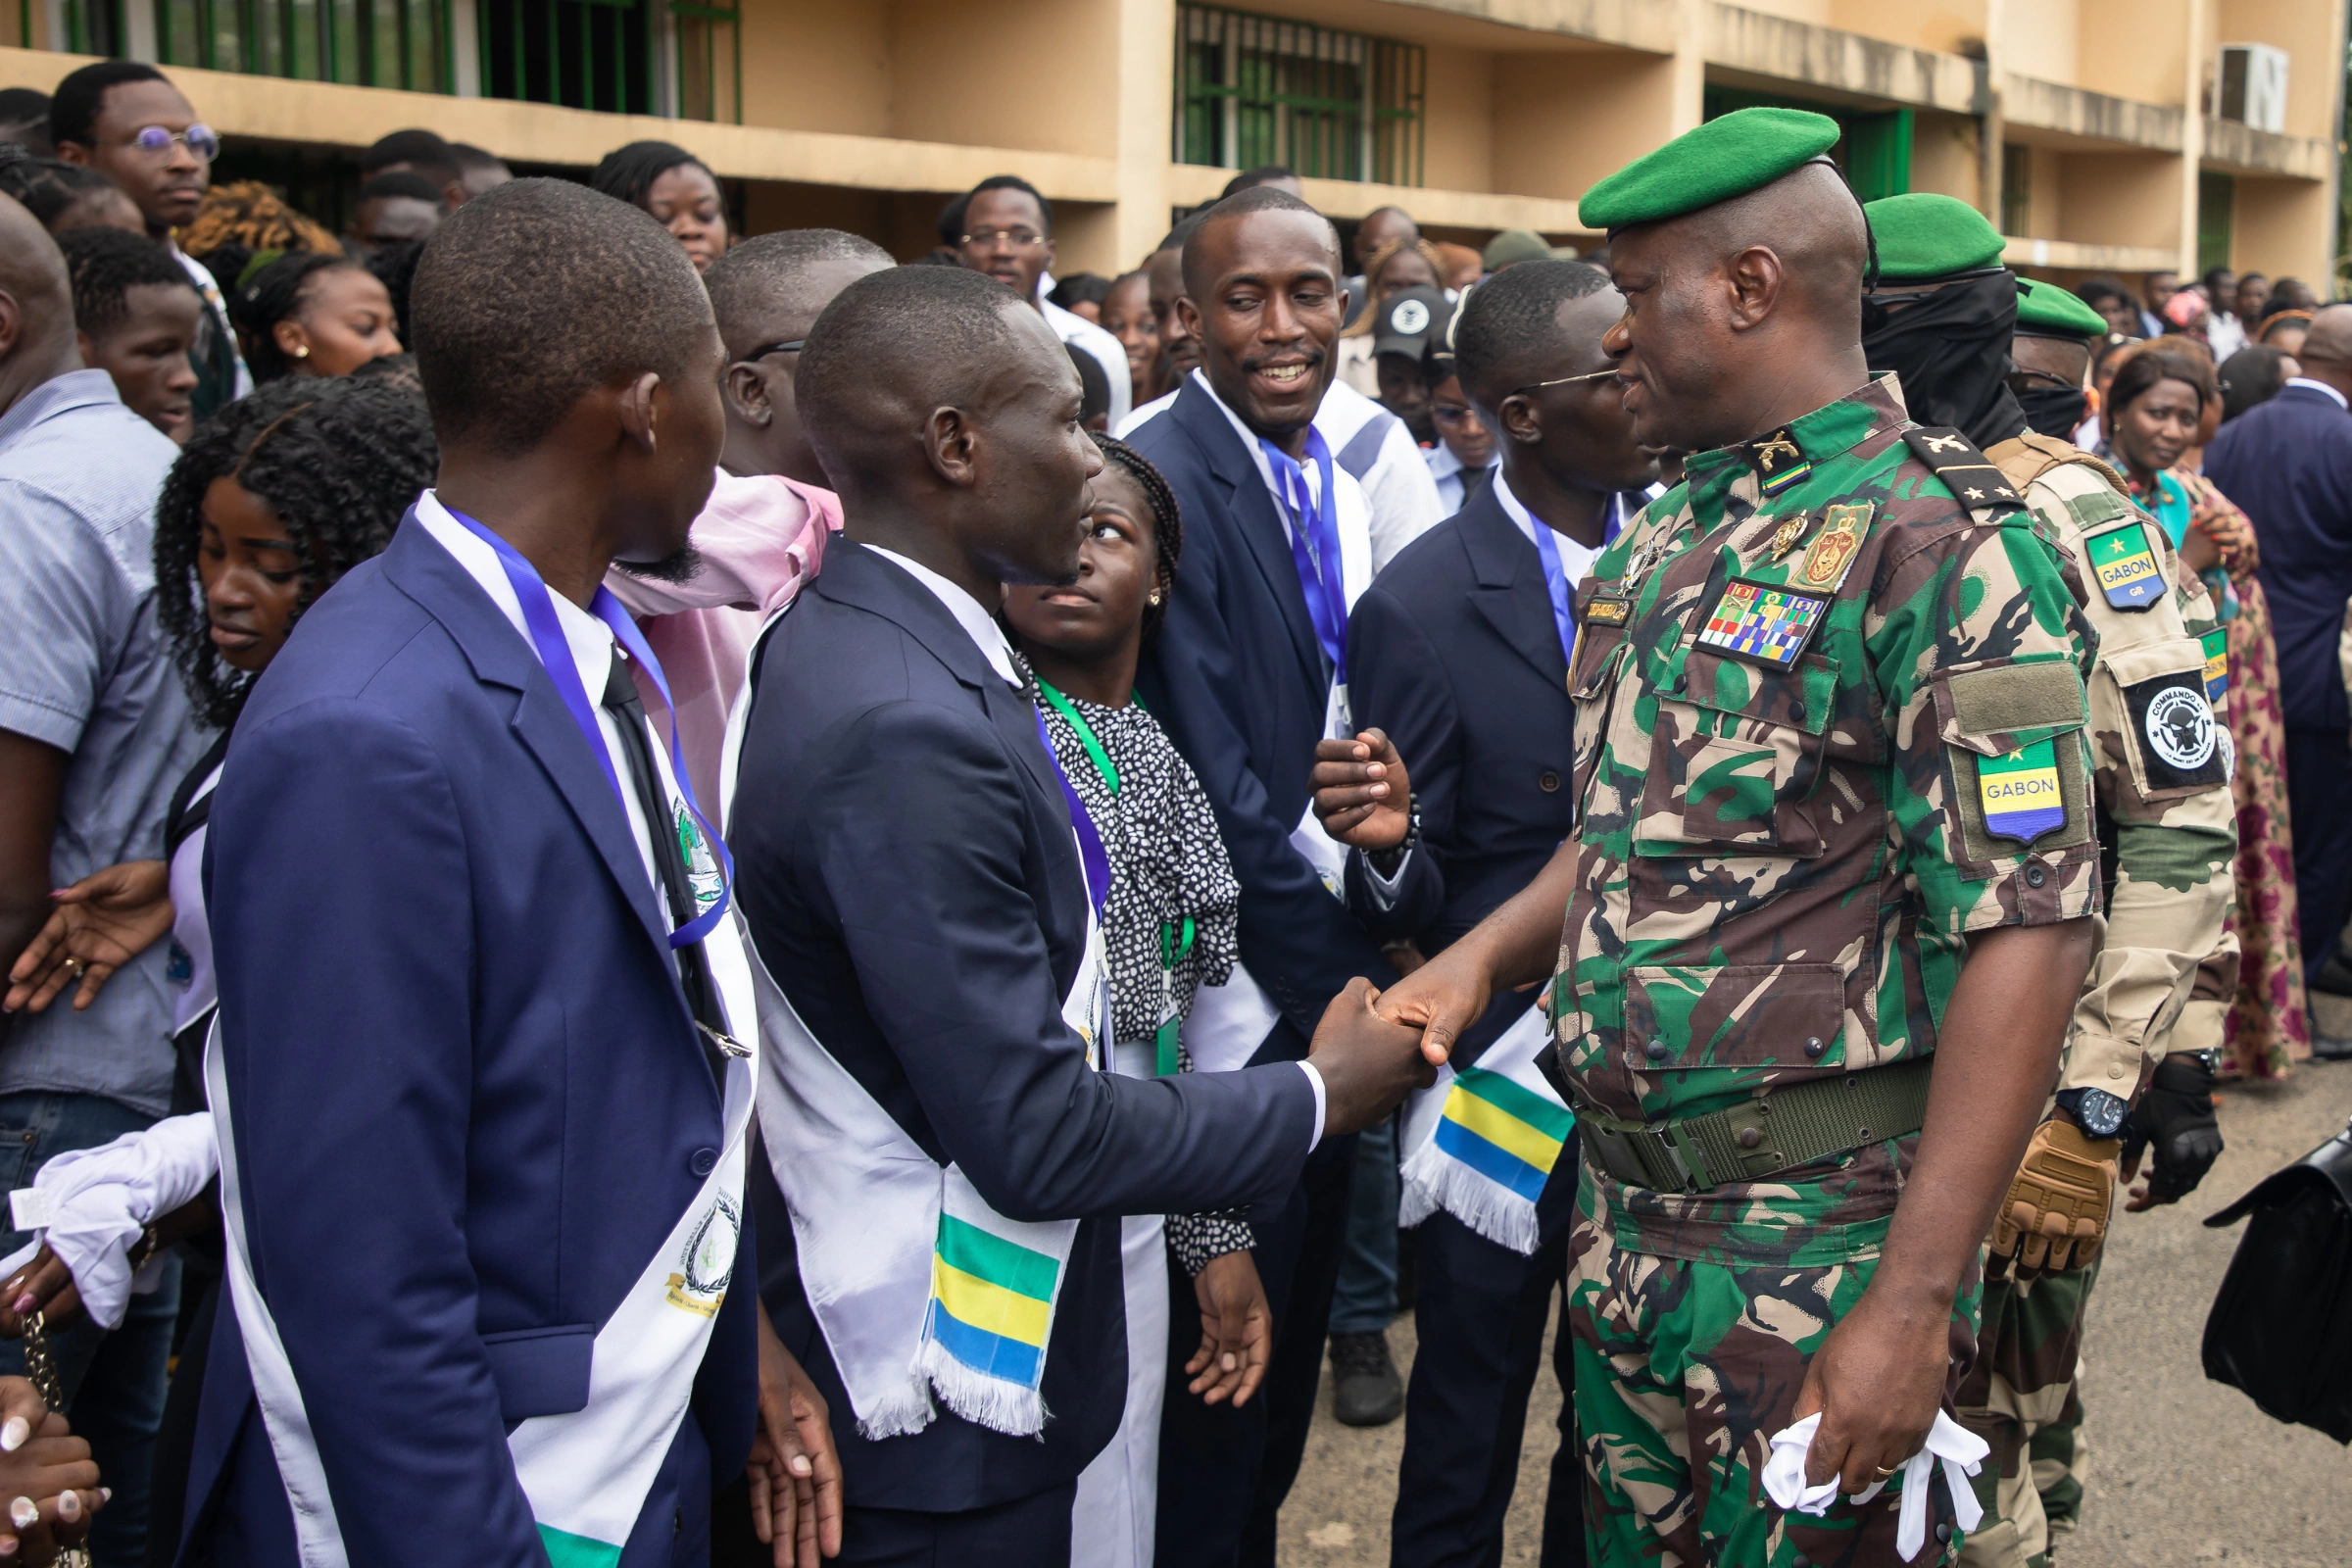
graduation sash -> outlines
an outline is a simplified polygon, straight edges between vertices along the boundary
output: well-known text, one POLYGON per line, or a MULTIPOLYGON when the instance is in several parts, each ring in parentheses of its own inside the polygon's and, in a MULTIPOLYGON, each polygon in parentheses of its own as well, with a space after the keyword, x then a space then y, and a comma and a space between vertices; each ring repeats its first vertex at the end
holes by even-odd
POLYGON ((1539 1241, 1537 1202, 1574 1128, 1573 1115, 1536 1068, 1536 1057, 1549 1037, 1545 1008, 1533 1005, 1487 1050, 1475 1066, 1440 1069, 1439 1082, 1409 1099, 1401 1148, 1399 1224, 1410 1228, 1441 1207, 1485 1238, 1528 1256, 1539 1241))
MULTIPOLYGON (((994 1212, 957 1165, 933 1161, 812 1034, 748 942, 762 1046, 775 1067, 760 1076, 757 1108, 775 1178, 791 1214, 803 1288, 852 1403, 859 1434, 870 1441, 920 1432, 936 1418, 936 1399, 966 1420, 1011 1436, 1037 1436, 1050 1416, 1041 1393, 1048 1345, 1079 1220, 1018 1222, 994 1212)), ((1107 968, 1099 911, 1107 891, 1099 838, 1064 776, 1062 782, 1089 885, 1085 947, 1060 1013, 1086 1044, 1090 1066, 1103 1067, 1110 1044, 1107 968)), ((748 674, 730 718, 720 771, 723 820, 731 809, 754 685, 748 674)), ((790 606, 771 615, 748 655, 755 671, 768 633, 790 606)), ((1041 744, 1058 775, 1059 761, 1041 731, 1041 744)))

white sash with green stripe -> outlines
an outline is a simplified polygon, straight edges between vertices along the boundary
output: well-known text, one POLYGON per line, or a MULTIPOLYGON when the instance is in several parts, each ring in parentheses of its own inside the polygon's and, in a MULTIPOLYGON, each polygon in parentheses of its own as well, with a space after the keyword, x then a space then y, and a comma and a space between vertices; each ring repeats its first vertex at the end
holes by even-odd
POLYGON ((1538 1246, 1537 1202, 1573 1129, 1573 1116, 1534 1065, 1549 1035, 1545 1009, 1532 1006, 1484 1053, 1476 1066, 1442 1070, 1435 1086, 1414 1094, 1408 1102, 1403 1133, 1399 1224, 1409 1228, 1441 1208, 1491 1241, 1527 1255, 1538 1246))

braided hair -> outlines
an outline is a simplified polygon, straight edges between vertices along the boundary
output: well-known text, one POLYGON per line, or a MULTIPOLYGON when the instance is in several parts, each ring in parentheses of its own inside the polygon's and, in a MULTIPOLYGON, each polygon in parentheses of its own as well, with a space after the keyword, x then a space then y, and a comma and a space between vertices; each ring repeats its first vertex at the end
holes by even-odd
MULTIPOLYGON (((182 251, 201 262, 225 247, 241 247, 246 259, 263 250, 339 255, 342 249, 332 234, 321 225, 289 206, 273 189, 261 181, 247 180, 210 187, 182 238, 182 251)), ((232 286, 233 271, 222 287, 232 286)), ((223 269, 214 268, 217 278, 223 269)))
POLYGON ((228 313, 244 344, 245 356, 257 385, 286 377, 294 366, 276 342, 274 326, 299 315, 312 280, 318 274, 337 268, 364 271, 363 264, 337 253, 293 252, 269 263, 243 281, 229 301, 228 313))
POLYGON ((711 176, 714 187, 718 180, 702 161, 681 147, 663 141, 646 140, 630 143, 606 154, 588 179, 590 187, 601 193, 642 208, 648 191, 662 174, 676 167, 692 165, 711 176))
POLYGON ((1153 534, 1157 563, 1154 579, 1162 601, 1156 605, 1147 602, 1142 620, 1142 636, 1148 642, 1165 618, 1168 601, 1172 596, 1182 545, 1182 526, 1180 506, 1170 486, 1152 462, 1129 444, 1100 432, 1092 436, 1107 463, 1115 466, 1141 490, 1152 514, 1153 534))
POLYGON ((47 230, 74 205, 94 193, 116 188, 111 178, 93 169, 32 155, 20 144, 0 146, 0 193, 18 201, 47 230))
POLYGON ((57 238, 70 271, 75 327, 94 338, 121 325, 128 314, 127 290, 145 285, 195 290, 187 274, 158 241, 112 227, 73 228, 57 238))
POLYGON ((229 478, 273 510, 296 555, 306 563, 295 616, 346 571, 385 549, 406 510, 434 478, 438 449, 420 397, 384 378, 283 379, 230 405, 197 428, 168 475, 156 508, 155 556, 157 616, 201 722, 220 728, 232 723, 252 679, 222 663, 209 634, 209 614, 198 571, 205 495, 216 479, 229 478))

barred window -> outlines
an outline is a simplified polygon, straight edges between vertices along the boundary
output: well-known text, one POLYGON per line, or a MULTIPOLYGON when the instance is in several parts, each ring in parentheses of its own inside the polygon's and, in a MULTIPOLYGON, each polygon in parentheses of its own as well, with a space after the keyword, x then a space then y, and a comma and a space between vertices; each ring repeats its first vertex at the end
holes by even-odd
POLYGON ((1421 46, 1206 6, 1178 6, 1175 157, 1181 163, 1239 169, 1282 163, 1303 176, 1415 186, 1422 184, 1426 56, 1421 46))

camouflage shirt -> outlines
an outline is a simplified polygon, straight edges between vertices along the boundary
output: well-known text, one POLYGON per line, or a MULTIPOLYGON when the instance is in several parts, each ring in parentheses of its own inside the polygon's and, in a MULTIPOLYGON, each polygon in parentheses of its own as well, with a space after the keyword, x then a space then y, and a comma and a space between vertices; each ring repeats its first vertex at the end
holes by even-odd
POLYGON ((2134 1099, 2166 1051, 2218 1048, 2228 988, 2235 987, 2235 943, 2224 939, 2224 917, 2234 896, 2235 809, 2229 781, 2230 744, 2220 706, 2227 688, 2226 633, 2199 579, 2180 570, 2165 529, 2125 495, 2111 469, 2066 443, 2031 434, 1988 451, 2076 567, 2098 647, 2089 678, 2090 744, 2105 867, 2105 930, 2072 1021, 2060 1088, 2094 1088, 2134 1099))
MULTIPOLYGON (((1607 1116, 1658 1122, 1715 1110, 1792 1082, 1876 1068, 1931 1054, 1972 932, 2084 917, 2099 906, 2099 869, 2085 740, 2088 634, 2063 556, 1992 471, 1962 500, 1914 454, 1899 393, 1889 375, 1765 437, 1689 459, 1686 481, 1651 504, 1597 562, 1578 597, 1576 760, 1578 870, 1552 993, 1561 1064, 1582 1100, 1607 1116)), ((1810 1265, 1868 1255, 1885 1235, 1917 1134, 1766 1178, 1690 1194, 1652 1192, 1585 1169, 1581 1204, 1633 1250, 1680 1258, 1810 1265)))

